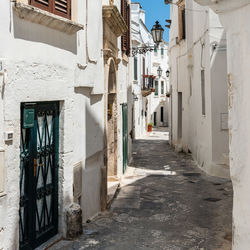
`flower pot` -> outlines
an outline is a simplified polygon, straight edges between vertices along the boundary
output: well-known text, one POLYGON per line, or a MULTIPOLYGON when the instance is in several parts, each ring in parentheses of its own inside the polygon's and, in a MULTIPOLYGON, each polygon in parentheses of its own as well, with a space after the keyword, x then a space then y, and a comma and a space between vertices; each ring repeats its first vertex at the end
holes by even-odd
POLYGON ((152 132, 152 125, 148 125, 148 132, 152 132))

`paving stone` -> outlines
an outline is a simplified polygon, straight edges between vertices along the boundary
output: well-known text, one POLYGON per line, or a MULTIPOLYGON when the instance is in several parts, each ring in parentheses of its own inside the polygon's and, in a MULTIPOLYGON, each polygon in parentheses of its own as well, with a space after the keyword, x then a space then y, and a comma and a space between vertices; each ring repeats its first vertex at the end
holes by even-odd
POLYGON ((121 189, 108 212, 102 217, 96 219, 84 226, 84 230, 98 231, 98 234, 81 236, 76 241, 59 243, 60 248, 52 247, 52 249, 69 249, 104 250, 199 250, 231 250, 231 233, 232 189, 231 182, 225 179, 208 176, 197 168, 190 155, 174 152, 166 140, 160 138, 167 138, 165 130, 161 132, 154 131, 153 138, 144 137, 133 144, 133 161, 122 181, 121 189), (215 198, 221 200, 216 202, 205 201, 206 198, 215 198))

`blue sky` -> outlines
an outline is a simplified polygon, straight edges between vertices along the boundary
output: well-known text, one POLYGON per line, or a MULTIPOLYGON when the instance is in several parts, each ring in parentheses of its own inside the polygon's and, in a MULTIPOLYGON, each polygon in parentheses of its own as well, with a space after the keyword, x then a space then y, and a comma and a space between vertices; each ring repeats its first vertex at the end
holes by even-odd
POLYGON ((138 2, 142 5, 142 9, 146 11, 146 25, 150 31, 156 20, 158 20, 164 29, 164 40, 168 42, 169 40, 169 28, 168 30, 165 26, 166 22, 165 21, 166 19, 170 19, 170 5, 166 5, 164 4, 164 0, 132 0, 132 2, 138 2))

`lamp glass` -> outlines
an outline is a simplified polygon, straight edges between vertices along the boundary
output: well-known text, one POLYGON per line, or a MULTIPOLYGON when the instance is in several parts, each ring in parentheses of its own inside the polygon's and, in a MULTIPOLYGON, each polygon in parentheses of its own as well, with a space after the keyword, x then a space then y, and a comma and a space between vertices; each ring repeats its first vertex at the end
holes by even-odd
POLYGON ((157 71, 159 78, 162 76, 162 70, 160 66, 159 66, 157 70, 157 71))
POLYGON ((164 30, 161 25, 160 25, 158 21, 156 21, 156 22, 152 29, 151 30, 152 36, 155 43, 158 44, 162 42, 163 40, 163 34, 164 30))

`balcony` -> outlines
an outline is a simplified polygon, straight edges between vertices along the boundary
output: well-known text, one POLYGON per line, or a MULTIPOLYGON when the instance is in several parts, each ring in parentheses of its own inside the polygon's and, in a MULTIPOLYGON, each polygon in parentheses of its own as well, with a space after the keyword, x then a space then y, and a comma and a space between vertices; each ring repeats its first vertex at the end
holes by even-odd
POLYGON ((143 83, 141 91, 143 97, 145 97, 149 95, 153 92, 155 92, 155 89, 153 87, 153 82, 156 77, 157 76, 151 75, 142 75, 143 79, 143 83))

